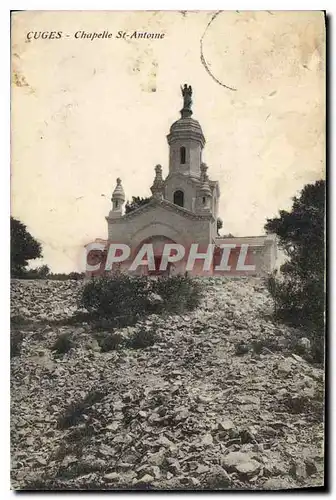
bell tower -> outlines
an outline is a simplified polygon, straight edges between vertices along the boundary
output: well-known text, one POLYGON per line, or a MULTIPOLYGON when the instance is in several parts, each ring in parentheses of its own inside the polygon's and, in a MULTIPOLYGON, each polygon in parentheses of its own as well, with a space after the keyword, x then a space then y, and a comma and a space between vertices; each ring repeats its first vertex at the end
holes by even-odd
POLYGON ((167 139, 169 146, 169 174, 178 173, 199 178, 200 176, 200 168, 202 161, 202 151, 205 144, 205 139, 199 122, 192 118, 192 87, 185 84, 183 88, 181 86, 181 91, 183 98, 183 107, 180 112, 181 117, 178 121, 174 122, 170 129, 167 139))
POLYGON ((112 200, 112 209, 109 213, 109 218, 113 219, 121 217, 123 214, 123 205, 125 201, 125 194, 121 183, 121 179, 117 177, 116 183, 117 183, 112 195, 111 202, 112 200))

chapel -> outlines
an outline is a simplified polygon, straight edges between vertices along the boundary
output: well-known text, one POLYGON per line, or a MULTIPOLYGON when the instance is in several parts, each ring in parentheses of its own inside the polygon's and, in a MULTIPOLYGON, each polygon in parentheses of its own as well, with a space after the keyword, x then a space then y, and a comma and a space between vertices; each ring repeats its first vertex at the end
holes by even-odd
MULTIPOLYGON (((224 243, 237 243, 237 248, 231 252, 231 263, 236 259, 243 241, 249 248, 249 260, 255 262, 256 274, 270 272, 274 268, 276 256, 276 241, 274 235, 269 235, 233 238, 224 238, 218 235, 217 225, 220 190, 218 181, 210 179, 208 166, 203 162, 202 156, 206 141, 200 123, 193 118, 192 103, 192 87, 185 84, 181 89, 183 100, 183 106, 180 112, 180 118, 171 125, 167 138, 169 149, 168 171, 165 176, 161 165, 156 165, 154 180, 150 188, 152 195, 150 201, 129 213, 124 213, 125 195, 121 179, 117 178, 117 184, 112 195, 112 207, 106 219, 108 226, 108 240, 129 245, 134 251, 145 243, 152 243, 155 249, 155 262, 156 272, 159 273, 160 255, 164 243, 179 243, 187 247, 194 243, 198 243, 204 247, 210 243, 215 244, 217 251, 215 261, 220 258, 220 245, 224 243)), ((170 272, 184 272, 177 264, 170 272)), ((149 272, 143 269, 139 272, 149 272)))

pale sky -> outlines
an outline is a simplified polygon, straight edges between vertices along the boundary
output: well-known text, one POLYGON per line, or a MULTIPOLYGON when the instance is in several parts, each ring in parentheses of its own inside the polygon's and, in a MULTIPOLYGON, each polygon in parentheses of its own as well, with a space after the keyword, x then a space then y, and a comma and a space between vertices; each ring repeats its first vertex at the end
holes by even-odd
POLYGON ((179 118, 182 105, 180 85, 186 82, 193 87, 193 117, 200 122, 206 139, 203 158, 208 165, 210 179, 219 181, 221 192, 219 213, 224 223, 223 232, 238 236, 261 235, 267 218, 277 215, 279 209, 290 209, 292 197, 306 184, 325 177, 325 22, 322 12, 221 11, 206 28, 215 12, 56 12, 28 11, 12 15, 12 160, 11 211, 43 245, 44 259, 35 264, 47 263, 54 272, 68 272, 81 269, 83 245, 95 239, 108 237, 106 217, 111 207, 111 196, 117 177, 121 177, 127 199, 134 195, 149 196, 156 163, 162 164, 164 174, 168 174, 168 148, 166 136, 172 123, 179 118), (163 39, 116 39, 115 35, 122 30, 131 34, 134 30, 166 34, 163 39), (81 29, 88 33, 108 31, 114 36, 109 39, 75 39, 74 34, 81 29), (62 39, 27 39, 27 32, 62 31, 62 39), (201 61, 200 42, 203 34, 203 54, 209 72, 201 61))

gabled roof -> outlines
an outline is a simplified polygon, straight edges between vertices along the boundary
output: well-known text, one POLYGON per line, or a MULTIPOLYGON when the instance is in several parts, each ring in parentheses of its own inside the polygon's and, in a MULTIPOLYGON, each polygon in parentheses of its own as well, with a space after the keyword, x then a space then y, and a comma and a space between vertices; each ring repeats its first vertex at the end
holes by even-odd
POLYGON ((111 223, 121 223, 125 222, 142 214, 151 210, 156 207, 161 207, 165 209, 179 214, 184 217, 196 220, 214 220, 212 213, 206 214, 197 214, 185 208, 179 206, 167 200, 163 199, 160 200, 152 197, 150 201, 129 213, 122 216, 118 218, 109 218, 107 215, 106 219, 111 223))

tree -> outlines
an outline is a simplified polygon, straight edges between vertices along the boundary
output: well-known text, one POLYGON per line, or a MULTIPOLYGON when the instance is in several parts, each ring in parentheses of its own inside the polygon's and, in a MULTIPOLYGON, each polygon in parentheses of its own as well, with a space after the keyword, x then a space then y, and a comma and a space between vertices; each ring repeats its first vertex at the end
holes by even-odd
POLYGON ((33 269, 25 270, 23 276, 27 279, 49 279, 50 275, 50 269, 48 265, 43 265, 33 269))
POLYGON ((272 232, 277 234, 281 245, 290 260, 284 267, 283 271, 290 272, 302 276, 306 276, 307 274, 324 272, 324 236, 325 214, 325 181, 320 180, 313 184, 309 184, 304 187, 299 197, 294 197, 292 209, 290 212, 283 210, 280 211, 280 217, 272 219, 268 219, 265 228, 268 233, 272 232))
POLYGON ((28 231, 25 225, 15 218, 11 217, 10 221, 11 235, 11 275, 14 277, 18 277, 23 275, 28 264, 28 261, 38 258, 42 256, 42 249, 41 245, 28 231))
POLYGON ((150 197, 145 197, 145 198, 137 196, 133 196, 131 202, 127 201, 126 205, 125 206, 125 213, 127 214, 131 212, 148 203, 151 199, 150 197))
POLYGON ((219 235, 219 231, 223 228, 223 222, 221 218, 219 216, 217 219, 217 235, 219 235))
POLYGON ((269 289, 276 302, 277 314, 282 317, 293 320, 302 325, 310 326, 315 349, 320 357, 323 355, 324 334, 325 281, 325 181, 321 180, 313 184, 309 184, 304 187, 299 196, 294 197, 291 211, 281 210, 279 217, 268 219, 265 228, 267 233, 275 233, 278 237, 280 246, 284 251, 289 260, 280 268, 281 273, 280 277, 271 276, 269 282, 269 289))

